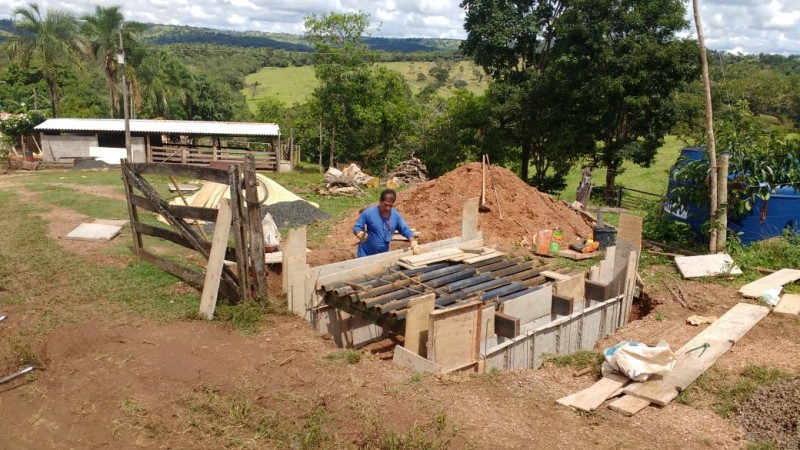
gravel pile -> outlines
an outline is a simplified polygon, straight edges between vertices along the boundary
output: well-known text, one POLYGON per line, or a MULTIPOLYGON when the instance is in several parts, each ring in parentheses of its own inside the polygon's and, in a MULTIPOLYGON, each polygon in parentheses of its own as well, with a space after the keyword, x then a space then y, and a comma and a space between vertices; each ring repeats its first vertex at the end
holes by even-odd
POLYGON ((770 442, 780 449, 800 449, 800 379, 791 379, 781 381, 762 387, 745 402, 740 408, 742 425, 746 431, 748 440, 755 442, 770 442))
POLYGON ((262 207, 262 213, 267 212, 271 214, 274 221, 279 228, 287 227, 291 228, 309 224, 317 220, 322 220, 328 218, 329 214, 304 201, 299 200, 290 202, 281 202, 271 205, 262 207))

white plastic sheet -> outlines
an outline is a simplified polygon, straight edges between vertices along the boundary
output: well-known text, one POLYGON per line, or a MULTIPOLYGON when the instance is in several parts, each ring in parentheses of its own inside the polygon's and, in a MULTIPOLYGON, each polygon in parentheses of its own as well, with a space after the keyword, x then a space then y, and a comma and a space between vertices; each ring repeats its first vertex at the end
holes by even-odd
POLYGON ((663 375, 672 371, 676 361, 676 357, 666 342, 660 342, 657 346, 651 347, 639 342, 629 341, 625 341, 604 350, 605 361, 602 368, 603 374, 615 371, 623 374, 632 380, 641 382, 646 381, 651 375, 663 375))

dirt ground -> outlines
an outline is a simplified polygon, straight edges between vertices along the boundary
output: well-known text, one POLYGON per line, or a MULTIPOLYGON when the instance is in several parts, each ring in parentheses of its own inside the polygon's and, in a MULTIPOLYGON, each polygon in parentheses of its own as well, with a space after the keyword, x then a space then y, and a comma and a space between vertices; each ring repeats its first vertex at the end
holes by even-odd
MULTIPOLYGON (((590 375, 573 377, 573 369, 547 364, 539 371, 420 377, 383 359, 386 355, 363 350, 359 361, 348 365, 346 355, 297 316, 271 315, 257 335, 244 335, 225 323, 191 320, 157 323, 114 306, 85 308, 75 301, 31 306, 0 302, 1 312, 10 318, 0 324, 0 340, 6 340, 35 325, 34 312, 45 310, 55 316, 73 314, 80 308, 81 318, 49 330, 34 349, 43 366, 31 375, 0 386, 0 448, 19 449, 72 448, 389 448, 392 436, 406 436, 408 448, 626 448, 657 449, 716 448, 733 449, 746 447, 745 434, 736 420, 719 417, 703 399, 689 406, 673 402, 662 408, 650 407, 628 419, 603 407, 591 414, 579 414, 555 403, 556 399, 590 385, 596 380, 590 375), (428 441, 411 439, 419 431, 428 441), (434 441, 439 447, 419 444, 434 441)), ((689 314, 721 315, 741 299, 735 289, 707 283, 678 280, 672 267, 655 265, 641 270, 653 306, 648 315, 627 325, 598 344, 599 349, 626 339, 655 343, 664 339, 675 349, 707 325, 694 327, 684 323, 689 314), (663 287, 663 281, 680 284, 690 298, 694 311, 683 309, 663 287)), ((769 315, 717 362, 718 368, 735 371, 756 363, 800 374, 800 321, 769 315)), ((48 237, 86 260, 108 263, 101 244, 94 248, 79 246, 59 238, 85 218, 72 210, 50 208, 42 217, 51 222, 48 237)), ((18 370, 6 345, 0 347, 0 375, 18 370)), ((0 190, 20 190, 14 178, 0 179, 0 190)), ((28 201, 35 201, 35 194, 19 192, 28 201)), ((69 286, 61 286, 62 295, 70 298, 69 286)), ((127 227, 118 239, 131 239, 127 227)), ((17 289, 12 282, 3 289, 17 289)))

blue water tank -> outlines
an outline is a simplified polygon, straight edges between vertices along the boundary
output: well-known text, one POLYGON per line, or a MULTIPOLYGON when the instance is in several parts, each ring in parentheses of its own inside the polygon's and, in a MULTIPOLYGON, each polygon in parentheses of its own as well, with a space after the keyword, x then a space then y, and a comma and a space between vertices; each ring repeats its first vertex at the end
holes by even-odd
MULTIPOLYGON (((790 186, 782 186, 777 188, 768 201, 756 199, 750 212, 740 216, 734 211, 729 211, 728 218, 728 227, 731 232, 738 235, 743 243, 749 243, 781 235, 788 229, 800 233, 800 190, 790 186)), ((679 208, 675 205, 667 202, 664 207, 665 215, 675 220, 687 223, 700 239, 707 240, 702 231, 702 225, 710 219, 709 208, 707 204, 701 205, 691 204, 684 208, 679 208)), ((706 153, 706 149, 698 147, 690 147, 681 150, 681 155, 688 160, 695 161, 703 159, 706 153)), ((679 159, 671 171, 667 191, 667 199, 678 184, 674 177, 675 169, 685 160, 679 159)))

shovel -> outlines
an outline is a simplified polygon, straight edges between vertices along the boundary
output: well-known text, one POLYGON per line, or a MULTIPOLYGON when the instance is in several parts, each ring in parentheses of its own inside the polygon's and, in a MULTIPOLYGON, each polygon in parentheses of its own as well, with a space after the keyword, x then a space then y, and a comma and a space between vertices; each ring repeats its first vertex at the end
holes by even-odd
POLYGON ((486 155, 483 155, 482 160, 482 179, 481 196, 479 208, 479 212, 490 212, 491 210, 486 204, 485 194, 486 192, 486 159, 487 161, 486 155))

